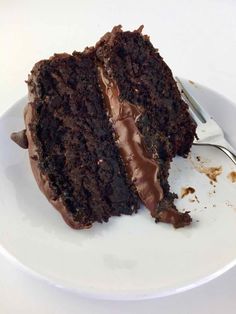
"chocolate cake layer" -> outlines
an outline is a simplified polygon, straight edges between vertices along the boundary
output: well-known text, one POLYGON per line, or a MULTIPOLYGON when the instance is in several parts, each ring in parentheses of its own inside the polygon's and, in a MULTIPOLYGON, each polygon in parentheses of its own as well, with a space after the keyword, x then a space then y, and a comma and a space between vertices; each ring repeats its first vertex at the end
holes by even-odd
POLYGON ((104 71, 100 66, 99 70, 100 74, 100 85, 102 89, 106 105, 111 119, 115 134, 116 142, 128 175, 135 187, 141 200, 142 200, 145 206, 150 209, 154 215, 157 205, 163 197, 163 192, 158 178, 159 170, 159 166, 152 157, 146 150, 140 133, 136 125, 136 123, 142 114, 142 110, 138 107, 124 100, 122 101, 119 96, 120 92, 115 82, 105 76, 104 71))
POLYGON ((65 54, 57 55, 46 61, 42 61, 35 65, 28 82, 30 95, 30 102, 26 111, 27 138, 30 138, 29 151, 32 155, 32 145, 34 151, 31 164, 37 181, 42 190, 57 209, 61 211, 66 222, 75 228, 89 228, 93 222, 108 221, 110 215, 131 214, 139 208, 139 200, 126 176, 126 172, 113 138, 113 131, 107 116, 97 78, 97 71, 93 53, 85 54, 77 54, 73 56, 65 54))
MULTIPOLYGON (((152 191, 153 201, 151 206, 144 202, 151 212, 152 216, 156 218, 156 221, 162 221, 171 223, 176 227, 180 227, 190 223, 191 219, 188 213, 179 213, 176 208, 173 202, 177 195, 170 193, 167 179, 169 174, 170 163, 175 155, 178 154, 185 157, 188 153, 194 138, 196 126, 194 121, 190 117, 187 104, 183 102, 173 77, 171 71, 150 42, 148 37, 141 34, 142 26, 139 30, 132 32, 123 32, 120 26, 114 28, 112 32, 107 34, 100 40, 96 46, 97 58, 104 68, 105 76, 117 86, 120 102, 127 102, 135 106, 141 112, 136 119, 135 123, 142 138, 142 143, 148 153, 158 166, 157 178, 160 182, 160 187, 164 196, 158 198, 154 198, 155 192, 149 186, 149 191, 152 191)), ((141 199, 143 199, 138 190, 141 199)))

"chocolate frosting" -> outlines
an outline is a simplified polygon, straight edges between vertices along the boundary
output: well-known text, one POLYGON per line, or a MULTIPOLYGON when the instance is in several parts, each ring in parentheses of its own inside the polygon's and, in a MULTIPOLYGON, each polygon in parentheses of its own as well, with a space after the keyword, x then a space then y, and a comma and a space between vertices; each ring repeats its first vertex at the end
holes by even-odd
POLYGON ((24 130, 17 132, 13 132, 11 135, 11 139, 22 148, 25 149, 29 148, 28 147, 28 140, 26 135, 26 131, 24 128, 24 130))
POLYGON ((167 210, 159 211, 156 215, 156 222, 160 221, 162 222, 174 224, 172 225, 176 228, 177 228, 186 226, 190 224, 192 220, 190 216, 189 217, 189 212, 185 212, 181 213, 179 212, 174 208, 170 208, 167 210))
POLYGON ((103 93, 105 101, 115 133, 116 140, 120 153, 125 165, 127 173, 136 188, 140 198, 144 204, 151 212, 152 216, 156 216, 157 205, 163 197, 163 191, 158 178, 159 167, 156 162, 146 150, 142 138, 142 136, 137 127, 136 123, 143 111, 142 107, 132 104, 126 100, 120 100, 120 94, 119 89, 115 81, 107 77, 103 68, 100 65, 99 69, 100 83, 103 93))

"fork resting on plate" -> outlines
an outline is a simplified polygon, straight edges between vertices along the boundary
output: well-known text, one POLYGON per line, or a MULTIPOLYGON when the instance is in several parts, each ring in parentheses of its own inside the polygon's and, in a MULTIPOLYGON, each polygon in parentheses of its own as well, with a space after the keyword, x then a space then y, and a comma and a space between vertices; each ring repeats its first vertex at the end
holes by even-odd
POLYGON ((222 151, 236 164, 236 156, 233 152, 233 148, 230 145, 226 140, 223 132, 219 125, 215 122, 213 118, 205 111, 196 99, 192 96, 190 94, 180 79, 176 77, 177 84, 180 91, 183 99, 189 106, 190 114, 197 124, 197 137, 193 143, 194 145, 211 146, 218 148, 222 151))

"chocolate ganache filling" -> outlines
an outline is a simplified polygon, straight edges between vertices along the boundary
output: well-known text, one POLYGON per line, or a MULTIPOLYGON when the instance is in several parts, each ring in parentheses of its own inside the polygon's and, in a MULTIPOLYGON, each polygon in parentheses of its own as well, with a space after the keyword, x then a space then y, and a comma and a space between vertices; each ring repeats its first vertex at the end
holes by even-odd
POLYGON ((143 143, 142 136, 137 127, 136 123, 143 111, 143 107, 132 104, 126 100, 121 100, 119 96, 120 94, 119 89, 115 81, 107 77, 102 67, 99 67, 99 76, 101 88, 103 92, 104 98, 115 133, 116 142, 125 165, 127 173, 136 188, 140 198, 144 204, 151 212, 152 216, 156 216, 156 211, 158 203, 163 199, 163 191, 158 178, 159 167, 156 162, 148 152, 147 152, 143 143))

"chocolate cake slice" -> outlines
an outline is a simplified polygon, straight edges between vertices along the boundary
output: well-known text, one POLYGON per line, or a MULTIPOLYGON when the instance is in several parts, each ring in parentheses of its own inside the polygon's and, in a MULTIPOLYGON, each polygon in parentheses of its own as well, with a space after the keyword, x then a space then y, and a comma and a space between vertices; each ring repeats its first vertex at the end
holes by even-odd
POLYGON ((107 222, 110 216, 136 213, 142 201, 156 221, 171 223, 175 227, 182 227, 191 223, 191 218, 187 212, 180 214, 173 203, 176 195, 170 192, 168 177, 170 163, 175 155, 187 156, 194 138, 196 126, 189 114, 187 106, 182 100, 170 70, 151 43, 148 37, 141 34, 142 28, 132 32, 123 32, 119 25, 109 32, 93 48, 86 48, 83 53, 75 52, 71 55, 67 54, 54 55, 51 59, 38 62, 34 67, 28 80, 29 92, 29 102, 25 110, 25 119, 26 131, 20 134, 13 134, 12 139, 28 148, 33 173, 40 188, 54 207, 58 209, 67 223, 74 228, 89 228, 95 222, 107 222))

